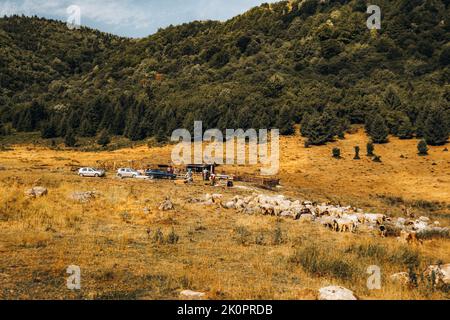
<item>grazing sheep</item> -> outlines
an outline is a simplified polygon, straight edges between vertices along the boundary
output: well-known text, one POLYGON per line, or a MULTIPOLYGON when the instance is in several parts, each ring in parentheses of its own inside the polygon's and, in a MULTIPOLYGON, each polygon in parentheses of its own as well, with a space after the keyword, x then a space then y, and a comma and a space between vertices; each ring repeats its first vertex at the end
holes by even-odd
POLYGON ((222 202, 220 203, 223 208, 228 209, 236 209, 235 202, 233 201, 229 201, 225 203, 222 202))
POLYGON ((382 225, 386 220, 386 216, 382 214, 379 214, 367 213, 365 214, 364 214, 366 221, 374 225, 382 225))
POLYGON ((419 238, 418 240, 417 233, 415 232, 409 232, 402 230, 400 234, 399 240, 410 245, 413 244, 421 244, 423 243, 419 238))
POLYGON ((334 225, 335 221, 333 217, 325 216, 323 217, 321 217, 320 220, 319 220, 322 225, 327 228, 332 229, 334 228, 334 225))
POLYGON ((354 221, 347 219, 340 218, 334 220, 334 227, 335 231, 340 232, 354 232, 356 228, 356 225, 354 221))

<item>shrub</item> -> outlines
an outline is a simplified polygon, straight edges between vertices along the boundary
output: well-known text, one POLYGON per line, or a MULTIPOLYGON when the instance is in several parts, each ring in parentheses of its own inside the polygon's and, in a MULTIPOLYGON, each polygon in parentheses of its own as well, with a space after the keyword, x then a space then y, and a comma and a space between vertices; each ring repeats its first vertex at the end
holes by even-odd
POLYGON ((428 155, 428 149, 429 151, 428 145, 425 140, 421 140, 418 144, 417 149, 418 147, 419 155, 423 156, 428 155))
POLYGON ((446 143, 449 137, 449 133, 447 121, 446 117, 445 112, 442 108, 432 108, 425 122, 424 133, 424 137, 427 143, 431 145, 442 145, 446 143))
POLYGON ((410 120, 408 117, 404 117, 406 118, 402 120, 398 128, 397 132, 397 136, 401 139, 410 139, 412 138, 414 134, 414 130, 410 120))
POLYGON ((304 270, 313 275, 321 277, 324 276, 329 276, 344 280, 353 280, 355 273, 355 269, 352 264, 335 255, 335 253, 325 249, 323 249, 318 245, 312 244, 296 251, 296 253, 290 258, 290 262, 301 265, 304 270))
POLYGON ((105 147, 111 142, 111 139, 107 131, 108 130, 103 129, 100 133, 98 138, 97 143, 102 146, 105 147))
POLYGON ((69 129, 64 139, 64 142, 67 147, 75 147, 77 142, 76 138, 72 130, 69 129))
POLYGON ((359 146, 355 146, 354 148, 355 152, 354 160, 358 160, 362 159, 360 157, 360 148, 359 146))
POLYGON ((273 245, 279 245, 283 243, 284 241, 283 233, 280 225, 277 225, 274 231, 273 240, 273 245))
POLYGON ((163 244, 164 242, 164 235, 162 231, 158 228, 153 237, 153 242, 159 244, 163 244))
POLYGON ((419 253, 416 251, 414 251, 408 247, 406 247, 402 246, 397 249, 390 255, 388 259, 391 263, 398 264, 405 266, 411 266, 416 268, 419 267, 421 261, 419 253))
POLYGON ((265 238, 263 233, 262 232, 258 233, 258 234, 255 239, 255 244, 258 245, 265 245, 265 238))
POLYGON ((327 142, 332 141, 335 136, 338 135, 342 127, 339 123, 339 119, 336 118, 336 116, 328 112, 324 112, 323 114, 319 114, 305 115, 302 122, 301 129, 301 133, 303 136, 308 138, 308 143, 312 145, 322 145, 327 142))
POLYGON ((175 232, 174 228, 172 226, 172 229, 168 236, 167 235, 166 243, 171 244, 177 244, 179 240, 179 237, 175 232))
POLYGON ((426 240, 435 239, 450 239, 450 233, 448 229, 446 228, 431 228, 433 229, 428 229, 421 231, 417 233, 417 237, 420 239, 426 240))
POLYGON ((370 120, 366 123, 366 130, 369 135, 374 143, 386 143, 388 139, 389 130, 386 124, 386 122, 381 115, 377 114, 376 114, 374 118, 370 120))
POLYGON ((339 159, 341 158, 341 150, 339 148, 335 147, 334 149, 333 147, 332 153, 334 158, 339 159))
POLYGON ((241 244, 247 244, 248 242, 248 238, 250 237, 251 233, 246 227, 242 226, 238 226, 234 231, 237 236, 237 241, 241 244))
POLYGON ((378 244, 370 243, 369 244, 351 245, 346 251, 346 253, 356 253, 356 255, 360 258, 375 258, 380 260, 384 258, 386 256, 387 252, 387 248, 378 244))

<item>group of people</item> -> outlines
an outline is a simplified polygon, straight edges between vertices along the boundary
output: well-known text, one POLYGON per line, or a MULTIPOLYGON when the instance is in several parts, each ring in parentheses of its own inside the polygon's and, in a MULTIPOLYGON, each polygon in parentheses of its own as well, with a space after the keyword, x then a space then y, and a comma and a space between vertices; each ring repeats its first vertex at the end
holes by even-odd
MULTIPOLYGON (((206 167, 202 172, 202 175, 203 181, 210 181, 211 186, 215 186, 216 184, 216 176, 214 172, 210 172, 206 167)), ((193 183, 193 173, 192 169, 188 169, 188 170, 185 176, 185 182, 188 183, 193 183)))

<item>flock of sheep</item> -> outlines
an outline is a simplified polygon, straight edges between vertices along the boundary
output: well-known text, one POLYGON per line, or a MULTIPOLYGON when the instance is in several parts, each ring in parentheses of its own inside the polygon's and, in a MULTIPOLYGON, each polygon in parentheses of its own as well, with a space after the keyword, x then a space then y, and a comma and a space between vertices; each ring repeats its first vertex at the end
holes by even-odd
POLYGON ((441 232, 448 231, 448 229, 439 227, 439 222, 432 223, 428 217, 421 217, 417 219, 397 218, 391 218, 386 215, 377 213, 366 213, 362 210, 349 206, 345 207, 337 205, 327 204, 317 204, 310 201, 291 200, 282 195, 277 195, 273 196, 253 193, 253 195, 244 197, 238 195, 229 200, 224 200, 222 194, 207 194, 205 198, 197 201, 205 205, 219 205, 226 209, 233 209, 245 214, 252 214, 269 215, 319 223, 325 227, 338 232, 354 232, 359 228, 365 228, 376 231, 382 236, 395 235, 408 242, 417 241, 417 233, 428 231, 434 231, 441 232))

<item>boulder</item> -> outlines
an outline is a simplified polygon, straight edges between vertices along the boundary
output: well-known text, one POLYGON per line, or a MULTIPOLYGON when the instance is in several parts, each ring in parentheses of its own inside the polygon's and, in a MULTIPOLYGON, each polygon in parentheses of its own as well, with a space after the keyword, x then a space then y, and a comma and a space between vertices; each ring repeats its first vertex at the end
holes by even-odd
POLYGON ((165 198, 167 199, 161 203, 159 207, 159 210, 162 211, 167 211, 174 210, 174 206, 170 199, 169 198, 165 198))
POLYGON ((319 292, 319 300, 358 300, 357 298, 352 291, 343 287, 339 286, 328 286, 330 287, 325 287, 320 289, 319 292))
POLYGON ((25 193, 27 196, 35 198, 44 196, 48 194, 48 190, 46 188, 42 187, 34 187, 30 189, 25 191, 25 193))
POLYGON ((400 283, 404 285, 408 284, 410 280, 409 275, 407 272, 400 272, 398 273, 393 274, 390 276, 390 280, 393 282, 400 283))
POLYGON ((87 191, 85 192, 75 192, 71 194, 70 198, 75 201, 83 203, 86 203, 90 201, 91 200, 95 199, 98 194, 97 192, 93 191, 87 191))
POLYGON ((205 293, 192 291, 193 290, 184 290, 180 292, 180 296, 186 299, 196 300, 204 298, 206 295, 205 293))

